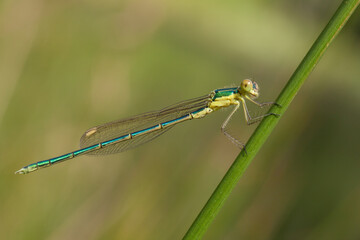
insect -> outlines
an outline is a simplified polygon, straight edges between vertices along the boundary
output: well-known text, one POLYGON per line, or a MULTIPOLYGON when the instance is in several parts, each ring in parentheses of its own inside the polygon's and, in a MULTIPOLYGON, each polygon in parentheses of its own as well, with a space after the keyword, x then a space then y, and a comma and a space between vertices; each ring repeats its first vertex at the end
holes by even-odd
POLYGON ((149 112, 128 118, 107 123, 88 129, 82 136, 80 142, 81 149, 50 159, 37 162, 26 166, 15 172, 18 174, 25 174, 63 162, 85 154, 98 155, 102 155, 122 152, 138 146, 142 144, 150 141, 167 131, 177 124, 189 120, 202 118, 215 111, 234 105, 234 109, 222 124, 221 131, 235 144, 240 148, 244 148, 245 145, 229 134, 226 130, 226 126, 235 112, 242 106, 247 124, 251 124, 259 121, 263 118, 270 115, 279 116, 271 112, 253 119, 250 115, 246 103, 247 100, 261 107, 274 104, 279 106, 277 103, 271 102, 260 103, 254 100, 259 96, 259 88, 257 83, 245 78, 241 83, 239 87, 216 89, 207 95, 181 102, 170 106, 158 111, 149 112))

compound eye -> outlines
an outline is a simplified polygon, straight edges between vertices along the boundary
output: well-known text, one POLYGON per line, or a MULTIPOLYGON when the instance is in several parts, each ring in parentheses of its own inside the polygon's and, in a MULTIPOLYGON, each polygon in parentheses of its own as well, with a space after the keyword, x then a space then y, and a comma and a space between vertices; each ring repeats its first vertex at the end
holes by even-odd
POLYGON ((253 82, 253 89, 256 91, 260 90, 259 89, 258 84, 255 82, 253 82))
POLYGON ((241 86, 245 91, 249 91, 253 88, 253 84, 251 80, 247 79, 246 79, 242 81, 241 86))

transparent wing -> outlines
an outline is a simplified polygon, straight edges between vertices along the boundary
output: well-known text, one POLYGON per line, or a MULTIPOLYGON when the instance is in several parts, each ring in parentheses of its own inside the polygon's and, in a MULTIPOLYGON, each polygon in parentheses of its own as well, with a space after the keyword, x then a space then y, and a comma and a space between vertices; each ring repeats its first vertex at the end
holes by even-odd
MULTIPOLYGON (((204 96, 188 100, 172 105, 161 110, 146 113, 134 116, 129 118, 107 123, 88 129, 83 135, 80 140, 80 147, 83 148, 103 142, 153 126, 185 115, 196 110, 207 106, 211 100, 211 95, 206 95, 204 96)), ((139 136, 122 142, 88 153, 92 155, 103 155, 121 152, 136 147, 157 137, 171 128, 171 127, 162 129, 139 136)))

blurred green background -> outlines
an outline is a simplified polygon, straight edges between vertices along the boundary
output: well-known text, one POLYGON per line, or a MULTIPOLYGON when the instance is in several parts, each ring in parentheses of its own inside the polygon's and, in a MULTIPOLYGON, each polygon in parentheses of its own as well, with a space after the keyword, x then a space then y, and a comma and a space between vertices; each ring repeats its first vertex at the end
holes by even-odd
MULTIPOLYGON (((85 130, 96 125, 148 111, 160 109, 176 102, 207 94, 213 89, 238 85, 243 78, 251 78, 259 83, 262 101, 274 100, 313 42, 340 4, 341 0, 213 1, 165 1, 157 0, 113 1, 80 1, 4 0, 0 5, 0 239, 181 239, 237 155, 239 150, 220 133, 220 126, 230 110, 219 111, 203 119, 184 123, 152 142, 125 153, 101 157, 82 157, 26 176, 14 175, 14 171, 30 163, 50 158, 78 149, 79 138, 85 130)), ((204 239, 360 239, 360 163, 359 159, 360 83, 360 17, 357 11, 322 59, 265 145, 254 160, 206 234, 204 239)), ((241 111, 231 124, 231 131, 245 140, 253 129, 245 126, 241 111)))

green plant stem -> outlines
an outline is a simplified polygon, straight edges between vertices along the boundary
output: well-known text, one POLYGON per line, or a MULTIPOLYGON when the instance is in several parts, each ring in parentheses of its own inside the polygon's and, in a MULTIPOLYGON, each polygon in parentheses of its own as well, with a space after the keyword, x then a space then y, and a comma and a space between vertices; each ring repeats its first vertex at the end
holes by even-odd
MULTIPOLYGON (((241 151, 205 205, 187 232, 183 239, 201 239, 228 197, 234 187, 247 168, 278 122, 280 118, 273 116, 266 118, 261 122, 248 141, 246 147, 247 154, 243 151, 241 151)), ((319 60, 334 38, 340 31, 359 4, 360 0, 344 0, 319 36, 289 80, 277 99, 277 101, 282 107, 273 106, 269 111, 282 115, 286 110, 302 85, 311 72, 315 67, 319 60)))

